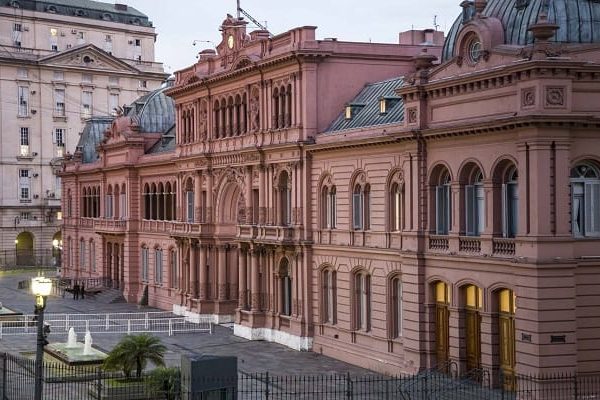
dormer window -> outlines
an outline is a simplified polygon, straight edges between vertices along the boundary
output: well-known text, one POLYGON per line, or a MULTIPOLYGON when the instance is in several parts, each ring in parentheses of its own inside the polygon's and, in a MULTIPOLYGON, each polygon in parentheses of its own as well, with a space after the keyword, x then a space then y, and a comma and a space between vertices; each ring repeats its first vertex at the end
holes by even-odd
POLYGON ((345 108, 345 119, 348 120, 352 119, 365 105, 366 104, 359 104, 353 103, 355 104, 347 104, 345 108))
POLYGON ((386 114, 387 112, 387 103, 386 99, 382 97, 379 101, 380 114, 386 114))

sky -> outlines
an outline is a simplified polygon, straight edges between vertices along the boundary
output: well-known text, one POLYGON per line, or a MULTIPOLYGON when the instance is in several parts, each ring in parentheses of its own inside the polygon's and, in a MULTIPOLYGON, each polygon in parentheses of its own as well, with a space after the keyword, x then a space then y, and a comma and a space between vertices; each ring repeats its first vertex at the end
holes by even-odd
MULTIPOLYGON (((334 37, 340 40, 391 43, 397 43, 399 32, 414 29, 433 28, 434 15, 437 16, 438 29, 446 32, 460 13, 459 0, 308 0, 296 1, 274 0, 241 0, 241 7, 261 23, 266 25, 273 34, 283 33, 295 27, 309 25, 317 26, 317 39, 334 37)), ((154 26, 158 35, 156 45, 156 61, 163 63, 166 72, 172 73, 195 63, 197 53, 204 48, 210 48, 219 43, 221 38, 218 28, 228 13, 235 15, 237 5, 235 0, 120 0, 116 2, 129 5, 148 15, 154 26)))

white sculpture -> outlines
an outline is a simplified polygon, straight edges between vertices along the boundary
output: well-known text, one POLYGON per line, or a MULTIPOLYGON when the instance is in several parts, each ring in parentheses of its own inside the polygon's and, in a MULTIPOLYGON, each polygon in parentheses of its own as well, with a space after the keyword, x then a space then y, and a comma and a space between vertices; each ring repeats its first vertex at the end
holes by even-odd
POLYGON ((83 356, 84 355, 91 355, 92 353, 92 339, 90 331, 88 330, 85 335, 84 342, 83 356))
POLYGON ((73 327, 71 327, 68 332, 68 338, 66 348, 74 348, 78 347, 77 344, 77 336, 75 332, 73 327))

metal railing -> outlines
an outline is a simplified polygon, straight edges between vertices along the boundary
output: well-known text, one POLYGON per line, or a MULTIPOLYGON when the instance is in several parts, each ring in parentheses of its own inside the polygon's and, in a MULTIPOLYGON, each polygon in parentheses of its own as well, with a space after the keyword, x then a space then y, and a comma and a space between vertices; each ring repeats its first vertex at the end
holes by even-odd
MULTIPOLYGON (((252 400, 265 399, 290 399, 391 400, 514 400, 518 399, 539 400, 591 400, 600 398, 600 375, 582 375, 516 376, 514 390, 508 390, 485 379, 454 378, 449 375, 430 370, 417 375, 392 377, 373 374, 359 376, 326 374, 310 376, 281 375, 266 373, 240 373, 233 377, 203 376, 192 381, 187 375, 173 381, 169 388, 152 386, 151 371, 145 371, 140 379, 125 379, 121 373, 106 371, 98 367, 88 366, 73 367, 56 363, 43 363, 43 398, 51 400, 116 399, 194 399, 217 398, 252 400), (218 387, 220 396, 212 397, 204 393, 192 392, 191 387, 218 387), (229 388, 230 396, 224 398, 225 390, 221 388, 229 388)), ((34 360, 5 353, 0 353, 0 395, 3 400, 31 399, 33 394, 34 370, 34 360)), ((477 372, 479 378, 484 377, 477 372)))
MULTIPOLYGON (((55 314, 49 313, 45 315, 45 321, 50 327, 52 335, 66 335, 71 327, 78 333, 83 334, 88 331, 93 334, 117 333, 122 334, 145 333, 167 333, 169 337, 179 333, 202 332, 212 334, 213 330, 213 324, 210 318, 201 316, 193 318, 177 316, 169 312, 142 312, 138 313, 115 313, 93 314, 55 314)), ((23 315, 14 317, 9 320, 0 320, 0 339, 6 336, 37 334, 36 315, 23 315)))

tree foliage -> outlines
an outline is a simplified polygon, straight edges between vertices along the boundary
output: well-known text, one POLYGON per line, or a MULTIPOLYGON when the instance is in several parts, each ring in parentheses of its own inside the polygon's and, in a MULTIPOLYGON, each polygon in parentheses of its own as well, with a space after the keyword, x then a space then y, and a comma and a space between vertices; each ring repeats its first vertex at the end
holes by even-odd
POLYGON ((175 367, 160 367, 153 370, 148 377, 147 382, 147 389, 149 393, 162 394, 165 400, 174 400, 180 398, 181 386, 181 373, 179 368, 175 367))
POLYGON ((136 370, 136 377, 140 378, 144 369, 149 361, 155 365, 160 367, 164 366, 164 355, 166 348, 161 342, 159 338, 146 334, 134 335, 124 337, 113 349, 105 360, 103 367, 107 370, 121 370, 128 379, 131 375, 132 371, 136 370))

